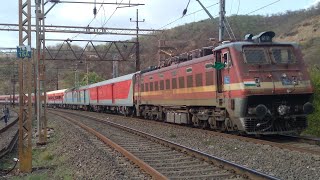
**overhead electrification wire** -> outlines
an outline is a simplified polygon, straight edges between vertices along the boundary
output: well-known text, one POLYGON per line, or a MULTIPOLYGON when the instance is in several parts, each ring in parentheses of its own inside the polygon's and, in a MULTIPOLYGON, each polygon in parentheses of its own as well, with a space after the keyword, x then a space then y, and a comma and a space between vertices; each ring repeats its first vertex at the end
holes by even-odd
MULTIPOLYGON (((89 27, 92 22, 93 22, 96 17, 96 16, 100 11, 103 6, 103 4, 105 0, 103 0, 103 1, 100 6, 98 10, 92 20, 88 23, 87 27, 89 27)), ((82 33, 78 33, 78 34, 72 37, 71 40, 72 40, 80 35, 82 33)))
POLYGON ((238 6, 236 15, 238 15, 240 6, 240 0, 238 0, 238 6))
POLYGON ((225 19, 227 25, 230 29, 230 34, 233 36, 231 37, 232 36, 229 35, 231 39, 234 38, 232 39, 236 40, 236 38, 233 30, 229 22, 227 16, 225 19))
POLYGON ((262 7, 248 13, 245 15, 248 15, 260 10, 265 8, 276 3, 280 1, 281 0, 276 0, 278 1, 275 1, 262 7))
MULTIPOLYGON (((121 3, 124 1, 122 0, 121 1, 114 11, 113 12, 109 17, 104 23, 102 26, 103 29, 104 27, 109 21, 118 9, 121 5, 121 3)), ((91 41, 95 39, 96 36, 97 38, 98 34, 94 34, 96 35, 92 38, 91 37, 91 41)))
MULTIPOLYGON (((179 20, 183 18, 199 12, 202 11, 204 11, 204 9, 199 9, 201 10, 198 10, 194 12, 187 14, 171 22, 165 25, 158 29, 159 30, 160 30, 170 25, 179 20)), ((220 4, 218 3, 220 2, 216 3, 206 7, 206 8, 210 8, 218 4, 220 4)))

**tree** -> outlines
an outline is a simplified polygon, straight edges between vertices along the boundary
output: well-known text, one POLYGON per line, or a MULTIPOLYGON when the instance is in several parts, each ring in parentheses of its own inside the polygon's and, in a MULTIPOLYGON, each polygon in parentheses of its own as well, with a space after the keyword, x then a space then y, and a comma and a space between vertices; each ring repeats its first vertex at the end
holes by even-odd
POLYGON ((94 72, 90 72, 87 74, 85 74, 80 83, 80 85, 87 85, 87 83, 90 84, 96 83, 104 80, 103 78, 96 73, 94 72))

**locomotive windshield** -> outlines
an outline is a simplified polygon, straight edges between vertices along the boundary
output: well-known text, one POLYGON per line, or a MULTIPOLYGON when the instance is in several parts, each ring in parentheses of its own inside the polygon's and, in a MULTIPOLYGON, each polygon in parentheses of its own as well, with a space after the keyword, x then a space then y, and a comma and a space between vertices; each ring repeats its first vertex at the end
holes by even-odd
POLYGON ((244 58, 246 63, 251 64, 268 64, 272 63, 279 64, 287 64, 294 63, 296 62, 296 58, 291 47, 285 47, 276 46, 272 47, 245 47, 243 48, 243 52, 244 58))
POLYGON ((263 48, 244 48, 244 53, 246 62, 250 64, 266 64, 268 63, 265 49, 263 48))

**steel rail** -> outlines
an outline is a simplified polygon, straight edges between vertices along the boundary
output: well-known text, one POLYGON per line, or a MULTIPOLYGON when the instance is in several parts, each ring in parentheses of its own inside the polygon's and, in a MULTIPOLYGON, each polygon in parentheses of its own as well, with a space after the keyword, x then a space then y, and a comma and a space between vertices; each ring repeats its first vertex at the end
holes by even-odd
POLYGON ((10 142, 8 146, 7 147, 0 150, 0 159, 2 158, 7 154, 12 151, 12 150, 17 143, 18 139, 18 129, 17 131, 13 138, 10 142))
POLYGON ((91 128, 82 123, 78 122, 78 121, 71 118, 63 115, 61 114, 50 112, 51 113, 57 115, 66 119, 70 121, 84 129, 97 137, 106 144, 110 146, 122 154, 137 165, 142 169, 152 176, 153 178, 161 180, 163 179, 167 179, 166 177, 144 162, 134 155, 117 144, 108 138, 91 128))
MULTIPOLYGON (((0 159, 10 152, 11 152, 14 147, 17 143, 18 139, 18 129, 17 131, 7 147, 3 147, 3 149, 0 149, 0 159)), ((6 131, 14 125, 18 123, 18 121, 19 117, 17 115, 17 118, 8 125, 1 129, 0 130, 0 134, 5 132, 6 131)), ((14 112, 17 114, 15 111, 14 112)))
POLYGON ((238 164, 228 161, 218 157, 214 156, 208 154, 176 143, 171 141, 166 140, 144 132, 130 128, 130 127, 125 126, 109 121, 99 118, 87 115, 77 113, 69 112, 71 111, 65 112, 67 111, 55 110, 57 111, 84 117, 103 123, 119 128, 132 133, 146 138, 150 140, 154 141, 172 148, 198 158, 203 159, 214 164, 216 164, 228 170, 235 171, 235 172, 251 179, 267 179, 278 180, 278 178, 265 174, 238 164))

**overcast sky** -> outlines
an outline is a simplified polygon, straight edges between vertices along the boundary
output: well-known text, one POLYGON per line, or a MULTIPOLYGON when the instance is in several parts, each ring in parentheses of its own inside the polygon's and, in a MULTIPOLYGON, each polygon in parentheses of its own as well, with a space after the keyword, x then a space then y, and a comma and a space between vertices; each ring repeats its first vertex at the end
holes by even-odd
MULTIPOLYGON (((145 22, 140 24, 140 28, 158 29, 175 20, 181 17, 183 9, 187 6, 188 0, 131 0, 130 3, 141 3, 145 4, 144 6, 116 9, 116 5, 104 5, 100 10, 96 18, 92 21, 93 17, 93 4, 71 4, 61 3, 54 7, 46 17, 46 25, 54 25, 87 26, 91 20, 91 26, 101 26, 105 23, 105 27, 135 28, 135 23, 130 22, 130 18, 136 19, 136 9, 139 8, 139 15, 141 19, 145 19, 145 22), (115 10, 114 15, 106 23, 106 21, 115 10)), ((251 12, 271 3, 276 2, 272 5, 257 11, 251 14, 260 14, 262 15, 273 14, 301 9, 308 8, 320 0, 281 0, 277 2, 277 0, 226 0, 226 12, 227 16, 235 14, 246 14, 251 12)), ((0 23, 11 23, 18 24, 18 0, 1 0, 4 1, 0 7, 0 23)), ((18 44, 18 32, 10 32, 0 31, 0 47, 16 47, 18 44)), ((181 19, 170 25, 164 28, 169 28, 191 22, 198 21, 209 17, 202 11, 181 19)), ((46 38, 65 39, 74 37, 76 34, 47 33, 46 38)), ((131 37, 104 35, 93 38, 99 40, 121 40, 128 39, 131 37)), ((196 0, 191 0, 187 14, 202 9, 196 0)), ((215 4, 220 0, 200 0, 206 7, 215 4)), ((210 13, 214 16, 218 15, 219 4, 209 8, 210 13)), ((97 0, 97 2, 119 2, 128 3, 130 0, 97 0)), ((95 35, 79 35, 75 39, 91 39, 95 35)), ((70 1, 77 1, 94 2, 94 0, 67 0, 70 1)), ((35 47, 35 42, 32 42, 32 46, 35 47)), ((49 7, 49 2, 46 6, 47 10, 49 7)), ((101 5, 97 5, 98 10, 101 5)), ((34 4, 34 0, 30 1, 34 4)), ((35 17, 33 12, 32 17, 35 17)), ((36 36, 33 33, 33 38, 36 36)), ((34 25, 34 18, 32 20, 34 25)))

